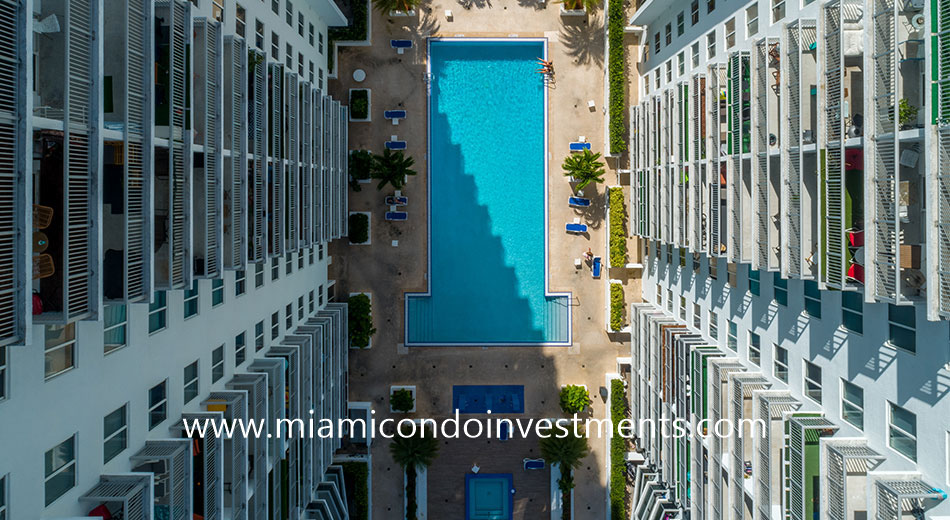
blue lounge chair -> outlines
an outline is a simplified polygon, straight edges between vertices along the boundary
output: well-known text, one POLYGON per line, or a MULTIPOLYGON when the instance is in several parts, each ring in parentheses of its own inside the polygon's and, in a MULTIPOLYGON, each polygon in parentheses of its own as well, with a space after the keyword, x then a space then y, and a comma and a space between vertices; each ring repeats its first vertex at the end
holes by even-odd
POLYGON ((591 143, 585 142, 571 142, 569 146, 571 152, 580 152, 584 150, 591 150, 591 143))
POLYGON ((598 278, 601 276, 602 264, 602 259, 599 255, 593 258, 592 265, 592 274, 593 278, 598 278))
POLYGON ((386 141, 385 144, 386 149, 395 150, 403 150, 407 149, 407 145, 406 141, 386 141))
POLYGON ((386 196, 385 199, 385 204, 389 206, 403 206, 408 204, 408 196, 386 196))
POLYGON ((392 39, 391 42, 391 47, 397 50, 397 54, 403 54, 405 49, 409 49, 413 47, 413 42, 410 40, 402 40, 392 39))
POLYGON ((545 463, 544 459, 535 459, 523 458, 523 466, 524 470, 540 470, 545 468, 545 463))
POLYGON ((501 422, 501 428, 499 438, 500 441, 507 441, 509 438, 509 427, 507 422, 501 422))
POLYGON ((385 220, 390 221, 406 221, 408 218, 408 213, 403 211, 390 211, 385 214, 385 220))
POLYGON ((587 198, 571 196, 569 199, 569 205, 573 207, 578 207, 585 208, 590 207, 591 203, 590 199, 587 198))
POLYGON ((392 120, 394 125, 398 125, 400 120, 407 118, 407 112, 404 110, 385 110, 384 113, 384 118, 392 120))
POLYGON ((575 223, 566 223, 566 231, 572 233, 586 233, 588 229, 587 224, 575 223))

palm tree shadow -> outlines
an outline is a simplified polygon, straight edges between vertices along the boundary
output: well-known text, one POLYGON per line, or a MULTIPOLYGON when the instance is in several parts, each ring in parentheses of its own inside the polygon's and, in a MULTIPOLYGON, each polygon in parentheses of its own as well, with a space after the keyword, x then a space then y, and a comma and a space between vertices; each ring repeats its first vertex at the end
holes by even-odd
POLYGON ((419 23, 415 31, 419 36, 428 37, 437 34, 440 30, 440 24, 439 19, 431 8, 422 9, 422 15, 420 16, 419 23))
POLYGON ((592 62, 599 66, 603 64, 604 34, 603 18, 599 16, 593 17, 589 14, 587 18, 575 21, 564 21, 559 34, 559 40, 565 47, 568 55, 574 58, 575 62, 582 64, 588 64, 592 62))
POLYGON ((464 9, 479 8, 479 9, 488 7, 488 8, 492 7, 491 0, 458 0, 459 5, 463 7, 464 9))
POLYGON ((547 0, 518 0, 517 4, 521 7, 529 8, 533 8, 536 10, 541 10, 547 7, 547 0))

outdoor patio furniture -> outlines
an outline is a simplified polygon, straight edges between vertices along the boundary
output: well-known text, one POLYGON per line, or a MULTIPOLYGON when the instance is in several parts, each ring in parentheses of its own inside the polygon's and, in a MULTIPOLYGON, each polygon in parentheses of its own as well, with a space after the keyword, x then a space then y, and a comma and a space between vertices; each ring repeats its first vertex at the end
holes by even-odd
POLYGON ((864 284, 865 276, 865 271, 863 266, 856 263, 854 263, 849 266, 847 273, 847 279, 850 281, 854 281, 859 283, 864 284))
POLYGON ((580 258, 575 258, 574 261, 574 265, 576 269, 580 269, 582 266, 582 259, 580 258))
POLYGON ((848 239, 849 247, 860 247, 864 245, 864 231, 856 229, 849 229, 845 231, 848 239))
POLYGON ((570 152, 580 152, 584 150, 591 150, 591 144, 584 142, 571 142, 569 146, 570 152))
POLYGON ((591 203, 590 199, 587 198, 571 196, 569 199, 569 205, 573 207, 577 207, 584 208, 590 207, 591 203))
POLYGON ((407 145, 406 141, 392 140, 394 141, 385 141, 385 148, 391 150, 407 150, 407 145))
POLYGON ((444 13, 445 17, 447 21, 453 21, 453 17, 454 18, 452 10, 445 10, 444 13))
POLYGON ((523 466, 524 470, 539 470, 544 469, 545 465, 544 459, 535 459, 523 458, 523 466))
POLYGON ((587 225, 580 223, 580 218, 575 218, 573 222, 566 224, 566 231, 572 233, 586 233, 588 229, 587 225))
POLYGON ((408 197, 404 196, 396 195, 392 195, 394 196, 389 196, 385 197, 385 204, 389 206, 403 206, 408 204, 408 197))
POLYGON ((55 267, 52 256, 49 254, 40 254, 32 257, 33 280, 51 277, 55 272, 55 267))
POLYGON ((409 49, 413 47, 413 42, 410 40, 402 40, 392 39, 391 42, 391 47, 397 50, 397 54, 404 54, 405 49, 409 49))
POLYGON ((599 255, 593 258, 592 267, 592 278, 600 278, 602 269, 602 259, 599 255))
POLYGON ((406 110, 385 110, 384 113, 384 118, 392 120, 392 125, 398 125, 400 120, 406 118, 407 114, 406 110))
POLYGON ((385 215, 385 220, 390 221, 406 221, 408 218, 408 213, 403 211, 388 211, 385 215))
POLYGON ((33 206, 33 226, 37 229, 45 229, 51 224, 54 213, 53 208, 46 206, 35 204, 33 206))

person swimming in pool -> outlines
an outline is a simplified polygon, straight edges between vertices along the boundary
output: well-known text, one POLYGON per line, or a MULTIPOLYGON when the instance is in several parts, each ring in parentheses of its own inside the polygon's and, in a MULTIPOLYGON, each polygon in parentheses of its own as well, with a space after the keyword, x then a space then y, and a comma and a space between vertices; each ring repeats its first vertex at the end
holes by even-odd
POLYGON ((536 70, 538 73, 543 74, 553 75, 554 73, 553 60, 545 60, 541 58, 537 58, 537 62, 541 65, 541 68, 536 70))

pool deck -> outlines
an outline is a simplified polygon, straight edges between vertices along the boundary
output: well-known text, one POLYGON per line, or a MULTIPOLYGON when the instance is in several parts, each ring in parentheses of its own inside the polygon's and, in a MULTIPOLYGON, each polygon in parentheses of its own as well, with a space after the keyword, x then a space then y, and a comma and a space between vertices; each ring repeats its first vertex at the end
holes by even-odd
MULTIPOLYGON (((378 192, 373 184, 363 184, 362 192, 350 192, 350 211, 371 211, 371 246, 349 246, 344 239, 330 245, 330 278, 338 280, 335 294, 363 291, 372 292, 374 321, 377 330, 370 350, 350 351, 350 401, 372 401, 378 420, 389 416, 388 398, 390 385, 416 385, 417 411, 412 417, 448 417, 454 384, 525 384, 525 413, 520 418, 560 417, 557 394, 562 384, 586 384, 591 390, 593 417, 606 417, 606 406, 598 394, 606 373, 616 372, 616 358, 629 356, 629 343, 605 334, 605 281, 593 279, 588 266, 575 270, 574 261, 590 248, 598 255, 605 255, 604 185, 583 190, 594 201, 592 208, 582 211, 569 208, 566 202, 572 191, 560 168, 569 142, 584 134, 597 152, 604 150, 603 77, 603 10, 580 19, 559 16, 560 4, 550 3, 544 8, 529 0, 462 0, 466 3, 436 1, 423 5, 415 18, 392 18, 372 11, 373 46, 340 48, 338 79, 328 82, 332 95, 346 100, 348 88, 372 88, 372 123, 350 123, 349 149, 365 148, 379 153, 392 134, 408 141, 408 154, 414 158, 418 175, 410 178, 402 193, 410 198, 408 222, 385 223, 382 198, 391 191, 378 192), (506 37, 515 34, 521 37, 547 37, 549 57, 555 64, 556 80, 549 90, 548 113, 549 290, 572 292, 573 343, 572 347, 403 347, 403 293, 426 290, 426 133, 425 36, 506 37), (578 217, 590 227, 587 235, 566 235, 563 225, 578 217), (406 109, 409 117, 395 126, 381 117, 385 109, 406 109), (401 55, 389 46, 389 39, 412 39, 415 47, 401 55), (354 69, 366 70, 366 80, 358 84, 351 79, 354 69), (448 22, 442 12, 451 8, 455 18, 448 22), (594 99, 596 110, 589 110, 587 100, 594 99)), ((442 451, 428 472, 428 519, 464 519, 464 475, 476 463, 487 473, 513 473, 516 490, 513 519, 546 519, 550 508, 549 469, 525 473, 521 466, 523 457, 540 457, 537 440, 513 438, 505 442, 484 439, 443 441, 442 451)), ((591 439, 592 454, 576 472, 575 518, 604 518, 606 494, 606 445, 602 439, 591 439)), ((402 503, 402 473, 388 454, 388 442, 376 438, 373 447, 373 511, 375 518, 396 518, 402 503)), ((629 301, 641 293, 638 278, 624 281, 629 301)), ((605 180, 616 185, 615 162, 610 161, 605 180)))

